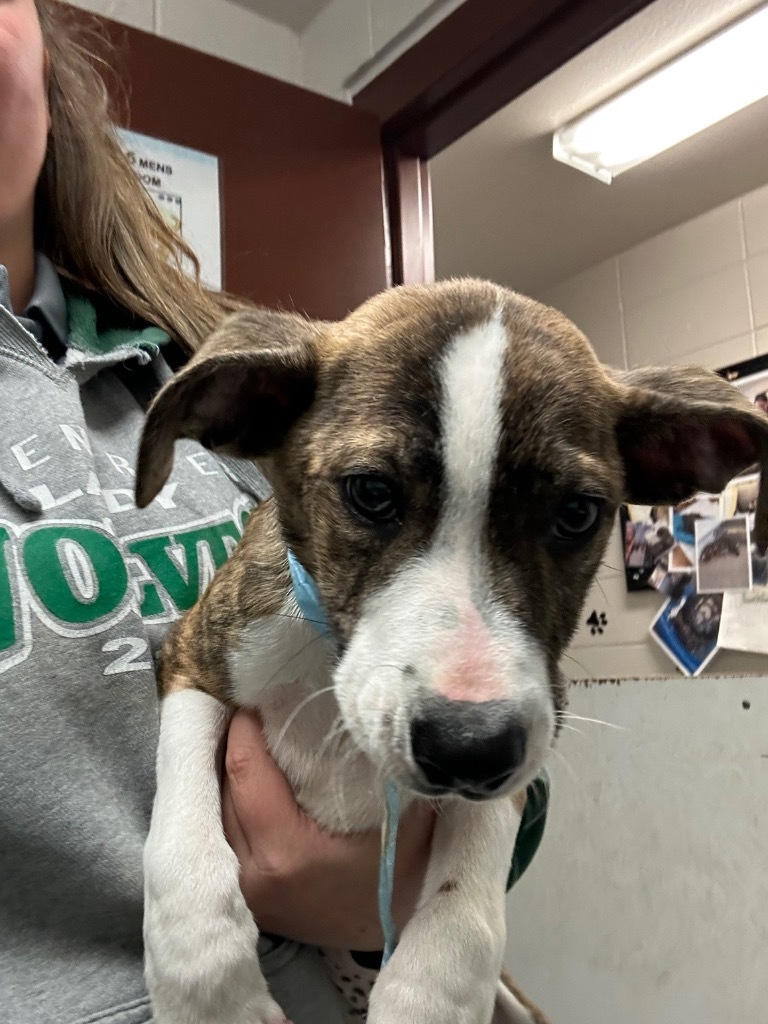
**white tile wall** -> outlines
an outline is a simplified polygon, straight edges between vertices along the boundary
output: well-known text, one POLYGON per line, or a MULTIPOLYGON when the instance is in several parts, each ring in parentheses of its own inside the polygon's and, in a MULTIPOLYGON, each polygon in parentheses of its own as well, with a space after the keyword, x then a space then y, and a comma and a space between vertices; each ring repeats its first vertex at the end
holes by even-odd
POLYGON ((303 83, 306 87, 346 101, 461 4, 464 0, 330 0, 329 4, 301 36, 303 83))
POLYGON ((744 220, 746 249, 748 255, 753 255, 768 250, 768 185, 745 196, 741 199, 744 220))
POLYGON ((715 344, 720 340, 750 332, 751 326, 746 278, 741 263, 735 263, 676 289, 667 290, 647 298, 643 303, 625 307, 624 323, 626 332, 628 365, 634 366, 657 362, 672 353, 679 355, 681 361, 687 361, 687 353, 715 344))
POLYGON ((662 292, 671 292, 719 270, 738 263, 743 258, 741 220, 738 201, 734 201, 709 212, 643 243, 619 256, 622 297, 626 309, 634 308, 662 292))
POLYGON ((679 365, 683 359, 691 365, 699 365, 716 370, 733 363, 742 361, 753 357, 755 353, 754 349, 755 341, 754 334, 750 331, 744 334, 718 342, 714 344, 682 354, 672 350, 661 355, 657 360, 660 365, 679 365))
MULTIPOLYGON (((603 362, 626 368, 649 363, 695 363, 714 369, 768 352, 768 189, 767 185, 651 239, 634 248, 543 291, 538 297, 567 313, 588 336, 603 362)), ((651 592, 627 594, 623 578, 620 536, 616 525, 602 568, 589 594, 563 668, 573 678, 637 678, 669 675, 672 664, 647 632, 663 598, 651 592), (602 633, 593 634, 586 621, 594 610, 608 619, 602 633)), ((720 651, 705 674, 768 673, 768 657, 720 651)))
POLYGON ((372 58, 374 52, 371 31, 371 12, 368 3, 361 0, 332 0, 327 6, 313 21, 302 34, 301 40, 303 79, 304 83, 315 91, 334 96, 344 94, 344 83, 363 65, 372 58))
POLYGON ((289 82, 298 82, 301 78, 301 62, 299 37, 295 32, 255 13, 232 0, 158 0, 157 31, 164 37, 289 82))
POLYGON ((71 0, 75 5, 156 34, 349 103, 351 96, 457 7, 464 0, 331 0, 301 35, 234 0, 71 0))
MULTIPOLYGON (((665 653, 648 634, 647 628, 633 637, 626 633, 617 637, 614 645, 601 645, 593 644, 580 647, 572 646, 562 658, 562 669, 568 678, 577 681, 609 679, 642 679, 667 678, 676 674, 676 669, 665 653)), ((745 675, 768 676, 768 659, 764 656, 721 650, 702 674, 703 678, 721 675, 745 675)))
POLYGON ((587 335, 602 361, 612 365, 624 366, 623 328, 616 261, 610 260, 593 267, 549 290, 541 296, 541 300, 565 313, 587 335))
POLYGON ((567 280, 547 287, 537 297, 563 310, 586 332, 604 362, 625 367, 650 363, 699 362, 715 368, 768 350, 768 185, 657 236, 567 280))
POLYGON ((672 663, 654 642, 647 635, 647 624, 645 631, 638 632, 636 639, 620 641, 606 646, 591 645, 571 648, 562 660, 562 669, 569 678, 578 681, 598 679, 644 679, 668 677, 676 672, 672 663))
POLYGON ((393 38, 407 29, 415 21, 424 15, 425 10, 431 6, 438 6, 431 0, 384 0, 371 0, 371 28, 374 51, 378 51, 388 45, 393 38))
POLYGON ((760 327, 768 324, 768 251, 748 259, 747 264, 749 287, 752 297, 752 306, 755 326, 760 327))
POLYGON ((155 30, 155 12, 156 0, 69 0, 73 5, 131 26, 140 29, 151 32, 155 30))
MULTIPOLYGON (((645 591, 628 594, 623 571, 609 575, 603 574, 595 580, 585 602, 579 627, 572 641, 572 649, 607 649, 620 642, 625 634, 642 638, 660 603, 655 591, 645 591), (607 624, 599 627, 603 632, 591 633, 593 627, 586 622, 593 612, 606 617, 607 624)), ((618 524, 614 532, 619 535, 618 524)))
POLYGON ((71 0, 75 5, 132 26, 158 34, 191 47, 289 82, 301 82, 300 40, 297 34, 231 0, 122 0, 71 0))

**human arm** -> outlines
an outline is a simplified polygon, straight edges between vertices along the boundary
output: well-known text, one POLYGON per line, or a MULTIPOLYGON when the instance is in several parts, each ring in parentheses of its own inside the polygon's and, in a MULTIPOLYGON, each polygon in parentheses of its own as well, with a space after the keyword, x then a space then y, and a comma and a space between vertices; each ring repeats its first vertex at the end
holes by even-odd
MULTIPOLYGON (((292 790, 268 752, 257 714, 239 710, 230 724, 223 777, 222 810, 225 832, 241 864, 241 889, 262 930, 311 944, 361 950, 381 950, 383 943, 376 901, 381 836, 378 830, 351 836, 331 836, 307 816, 296 803, 292 790)), ((404 816, 399 831, 393 910, 396 923, 402 928, 415 908, 427 867, 435 817, 434 812, 422 802, 413 805, 404 816)))

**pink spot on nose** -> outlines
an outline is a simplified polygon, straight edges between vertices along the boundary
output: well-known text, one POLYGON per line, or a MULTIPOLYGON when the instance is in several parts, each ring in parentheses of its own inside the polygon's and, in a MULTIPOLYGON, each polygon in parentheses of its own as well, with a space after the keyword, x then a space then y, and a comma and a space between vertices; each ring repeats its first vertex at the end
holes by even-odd
POLYGON ((457 630, 450 638, 450 649, 436 671, 435 690, 449 700, 481 702, 502 698, 505 694, 502 673, 493 649, 493 638, 478 611, 473 607, 462 612, 457 630))

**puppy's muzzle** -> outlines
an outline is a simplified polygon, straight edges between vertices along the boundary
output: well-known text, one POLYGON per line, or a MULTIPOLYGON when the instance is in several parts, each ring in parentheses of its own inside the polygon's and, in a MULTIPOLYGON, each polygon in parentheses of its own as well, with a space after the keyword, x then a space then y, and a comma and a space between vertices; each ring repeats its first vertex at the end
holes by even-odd
POLYGON ((435 697, 429 699, 411 725, 411 744, 414 761, 425 783, 424 791, 432 795, 455 793, 470 799, 482 800, 491 797, 505 785, 524 762, 526 753, 527 731, 516 716, 511 701, 495 700, 477 703, 435 697))

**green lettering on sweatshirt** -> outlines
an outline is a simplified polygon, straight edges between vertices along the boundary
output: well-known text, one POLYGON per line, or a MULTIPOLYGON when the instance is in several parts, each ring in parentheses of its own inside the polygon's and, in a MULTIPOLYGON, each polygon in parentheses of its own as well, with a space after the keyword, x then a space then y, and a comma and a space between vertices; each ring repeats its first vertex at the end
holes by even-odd
POLYGON ((24 542, 23 557, 29 582, 39 600, 54 617, 67 623, 80 624, 94 622, 114 612, 126 595, 128 584, 128 575, 121 551, 112 539, 95 529, 71 525, 43 527, 32 532, 24 542))
MULTIPOLYGON (((167 593, 178 610, 185 611, 194 605, 201 593, 201 580, 199 547, 202 543, 208 546, 216 569, 228 559, 228 551, 224 541, 227 537, 236 542, 240 539, 240 532, 231 520, 167 536, 147 537, 132 541, 127 546, 129 551, 143 559, 153 576, 167 593), (173 543, 183 551, 184 568, 174 560, 169 551, 173 543)), ((150 617, 162 610, 162 604, 154 584, 145 584, 141 611, 142 617, 150 617)))
POLYGON ((0 651, 5 651, 14 645, 16 641, 16 627, 13 598, 6 551, 6 546, 9 539, 8 529, 0 528, 0 651))

